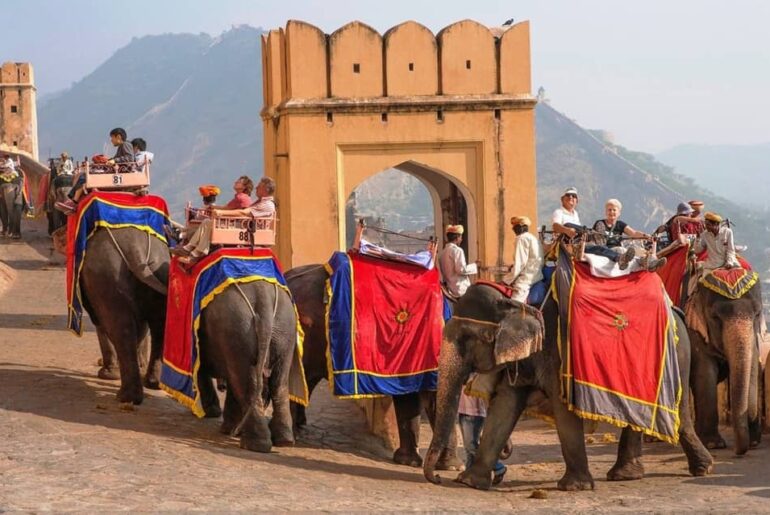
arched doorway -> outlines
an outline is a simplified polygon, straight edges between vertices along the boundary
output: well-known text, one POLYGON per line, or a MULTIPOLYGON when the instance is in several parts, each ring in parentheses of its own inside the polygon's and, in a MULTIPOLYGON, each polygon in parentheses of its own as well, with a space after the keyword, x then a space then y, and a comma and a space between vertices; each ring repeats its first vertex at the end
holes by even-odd
POLYGON ((346 248, 351 247, 357 222, 363 218, 369 228, 366 233, 366 239, 398 252, 412 253, 422 249, 431 237, 438 241, 439 249, 443 246, 444 228, 450 224, 461 224, 467 229, 462 245, 468 257, 474 259, 478 254, 478 244, 477 229, 474 222, 476 209, 468 191, 447 174, 410 160, 370 176, 355 186, 345 202, 344 223, 346 248))

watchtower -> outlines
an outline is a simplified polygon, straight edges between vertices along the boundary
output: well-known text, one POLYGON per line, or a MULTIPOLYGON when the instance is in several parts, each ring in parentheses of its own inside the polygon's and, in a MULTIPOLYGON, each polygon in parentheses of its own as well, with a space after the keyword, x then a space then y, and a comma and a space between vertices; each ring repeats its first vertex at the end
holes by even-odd
POLYGON ((439 237, 445 224, 465 224, 468 258, 489 265, 510 262, 514 240, 507 221, 514 213, 536 218, 536 193, 534 107, 537 100, 531 95, 529 22, 491 29, 469 19, 455 23, 435 34, 413 20, 395 26, 382 35, 362 22, 354 21, 327 35, 312 24, 291 20, 284 29, 273 30, 262 37, 264 151, 265 173, 276 180, 279 224, 277 252, 285 268, 326 261, 333 251, 345 248, 345 202, 359 183, 384 170, 394 168, 412 174, 425 184, 433 200, 435 224, 439 237))
POLYGON ((5 62, 0 69, 0 145, 12 151, 22 151, 37 160, 38 154, 36 100, 36 90, 34 83, 32 64, 26 63, 21 63, 5 62))

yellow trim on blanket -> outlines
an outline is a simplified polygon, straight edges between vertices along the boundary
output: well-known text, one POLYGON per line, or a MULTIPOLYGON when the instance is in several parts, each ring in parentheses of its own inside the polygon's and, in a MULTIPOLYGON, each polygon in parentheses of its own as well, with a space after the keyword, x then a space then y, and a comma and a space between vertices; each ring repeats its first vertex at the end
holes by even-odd
MULTIPOLYGON (((733 294, 727 290, 725 290, 714 284, 707 282, 705 277, 699 280, 699 283, 706 288, 730 299, 737 300, 747 293, 757 282, 759 277, 757 272, 753 271, 751 277, 746 284, 737 292, 733 294)), ((712 274, 708 274, 715 280, 727 285, 732 289, 742 280, 747 276, 745 275, 740 278, 732 285, 712 274)))
POLYGON ((583 411, 569 404, 568 409, 580 418, 602 422, 606 422, 619 428, 629 427, 635 431, 655 437, 673 445, 678 444, 679 438, 679 423, 675 425, 674 438, 650 429, 641 427, 627 422, 621 421, 612 417, 583 411))
POLYGON ((332 371, 334 375, 356 373, 356 374, 360 373, 365 375, 369 375, 377 377, 383 377, 387 378, 392 377, 404 377, 431 372, 438 371, 438 367, 428 369, 412 372, 406 373, 386 374, 382 374, 378 373, 352 369, 337 371, 332 371))

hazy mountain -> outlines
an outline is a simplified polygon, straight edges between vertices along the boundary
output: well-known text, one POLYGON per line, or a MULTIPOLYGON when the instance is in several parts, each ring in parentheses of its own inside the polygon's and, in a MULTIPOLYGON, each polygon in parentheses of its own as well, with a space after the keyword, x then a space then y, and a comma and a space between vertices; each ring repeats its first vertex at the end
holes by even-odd
POLYGON ((262 145, 260 112, 261 100, 260 30, 249 27, 237 27, 214 39, 207 35, 180 34, 142 37, 122 48, 92 73, 68 90, 47 99, 38 112, 41 155, 54 154, 66 150, 77 159, 99 153, 113 154, 108 144, 108 133, 113 127, 123 126, 131 137, 143 137, 148 143, 148 149, 156 154, 152 174, 153 190, 165 196, 172 208, 179 208, 188 199, 195 199, 198 184, 216 182, 229 194, 231 179, 245 173, 259 177, 262 170, 262 145))
POLYGON ((674 166, 678 172, 693 178, 700 184, 713 191, 717 191, 725 197, 739 204, 745 204, 766 211, 770 208, 770 184, 767 180, 770 169, 770 143, 756 145, 681 145, 657 154, 660 160, 674 166))

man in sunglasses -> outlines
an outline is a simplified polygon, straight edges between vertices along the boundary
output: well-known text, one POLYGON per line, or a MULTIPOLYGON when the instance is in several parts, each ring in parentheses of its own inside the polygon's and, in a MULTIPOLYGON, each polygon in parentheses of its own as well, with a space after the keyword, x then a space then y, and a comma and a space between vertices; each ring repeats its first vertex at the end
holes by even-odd
POLYGON ((582 227, 576 207, 578 203, 578 193, 576 188, 570 187, 565 190, 561 197, 561 206, 554 211, 552 217, 552 229, 555 234, 563 234, 570 239, 574 238, 578 234, 578 229, 582 227))

